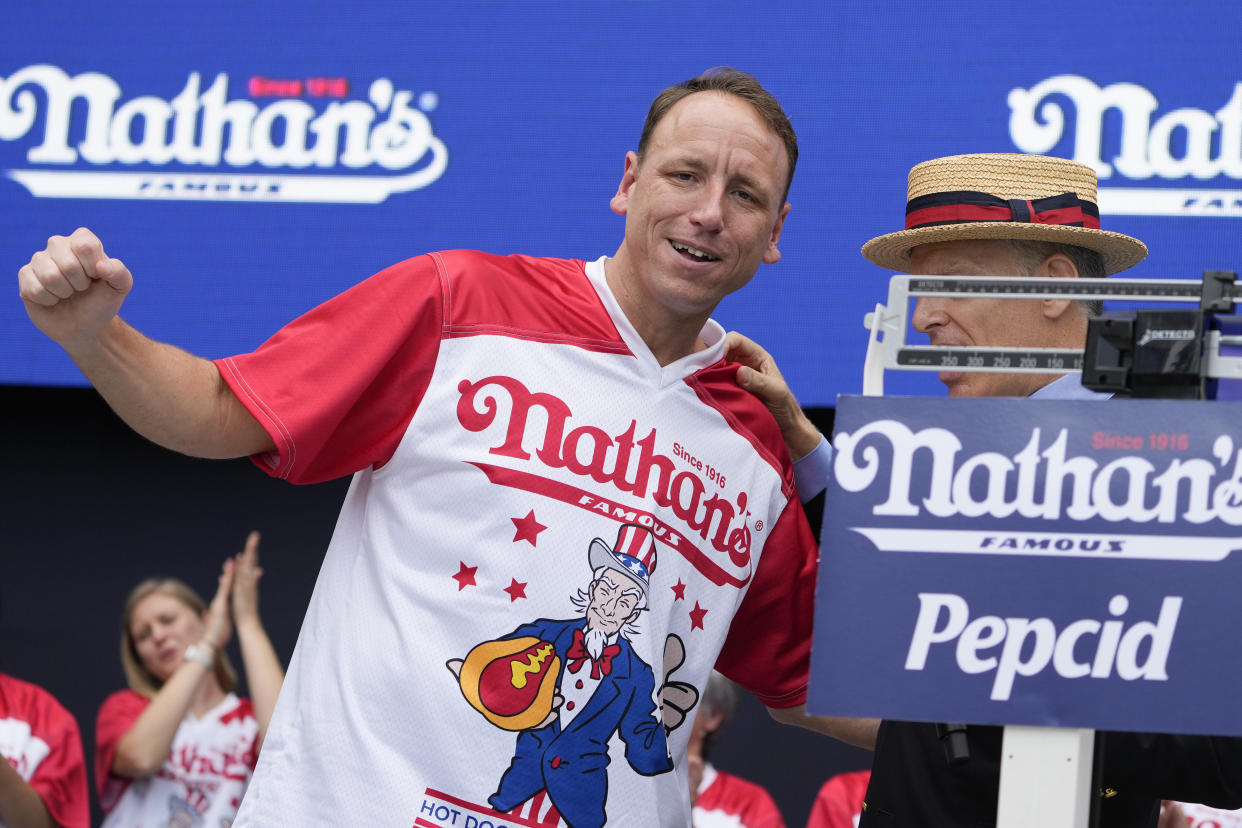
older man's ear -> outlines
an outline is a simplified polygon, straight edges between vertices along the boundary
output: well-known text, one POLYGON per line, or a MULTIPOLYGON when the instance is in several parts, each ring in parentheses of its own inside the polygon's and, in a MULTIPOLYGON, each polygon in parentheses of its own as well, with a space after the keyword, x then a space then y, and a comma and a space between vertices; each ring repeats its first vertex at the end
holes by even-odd
MULTIPOLYGON (((1061 253, 1055 253, 1046 258, 1032 275, 1044 278, 1077 278, 1079 274, 1078 270, 1070 258, 1061 253)), ((1044 317, 1051 320, 1059 319, 1072 307, 1076 304, 1075 300, 1050 298, 1042 301, 1042 312, 1044 317)))

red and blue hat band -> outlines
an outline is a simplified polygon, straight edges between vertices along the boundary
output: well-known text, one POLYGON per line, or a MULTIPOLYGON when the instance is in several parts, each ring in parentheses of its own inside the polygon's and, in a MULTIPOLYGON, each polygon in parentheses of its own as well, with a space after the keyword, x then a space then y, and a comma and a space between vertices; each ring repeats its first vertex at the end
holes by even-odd
POLYGON ((1084 227, 1090 229, 1100 229, 1099 211, 1096 204, 1081 199, 1071 192, 1034 200, 1003 199, 987 193, 974 191, 947 191, 920 196, 907 202, 905 229, 978 222, 1007 222, 1084 227))

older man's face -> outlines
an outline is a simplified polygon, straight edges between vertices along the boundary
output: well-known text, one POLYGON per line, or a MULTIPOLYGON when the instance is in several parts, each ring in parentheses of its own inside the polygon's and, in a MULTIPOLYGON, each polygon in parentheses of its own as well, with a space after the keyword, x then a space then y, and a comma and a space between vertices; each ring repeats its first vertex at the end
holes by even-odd
MULTIPOLYGON (((918 299, 912 321, 915 329, 927 334, 932 346, 975 346, 1052 347, 1050 324, 1042 314, 1040 301, 1019 299, 960 299, 926 297, 918 299)), ((909 273, 923 275, 970 276, 1025 276, 1012 247, 1003 241, 979 240, 918 245, 912 252, 909 273)), ((1049 376, 1042 374, 1015 374, 945 371, 938 375, 951 397, 1009 396, 1023 398, 1049 382, 1049 376)))

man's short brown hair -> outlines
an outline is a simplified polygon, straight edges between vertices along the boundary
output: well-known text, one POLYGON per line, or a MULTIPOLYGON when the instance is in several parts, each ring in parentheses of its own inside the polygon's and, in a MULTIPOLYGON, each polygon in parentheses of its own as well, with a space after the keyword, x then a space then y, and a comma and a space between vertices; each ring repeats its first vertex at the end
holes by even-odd
POLYGON ((750 104, 767 125, 783 142, 787 154, 788 170, 785 188, 778 208, 786 202, 798 156, 797 137, 789 120, 776 98, 764 89, 752 75, 727 67, 716 67, 688 80, 663 90, 652 103, 641 133, 637 153, 640 163, 655 127, 677 102, 695 93, 714 91, 736 96, 750 104))

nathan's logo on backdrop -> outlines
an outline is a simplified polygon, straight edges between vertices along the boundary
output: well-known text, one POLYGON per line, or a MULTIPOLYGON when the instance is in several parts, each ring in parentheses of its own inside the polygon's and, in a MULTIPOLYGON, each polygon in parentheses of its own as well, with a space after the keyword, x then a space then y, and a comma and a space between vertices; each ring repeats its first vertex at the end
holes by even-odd
POLYGON ((1060 75, 1045 79, 1028 89, 1014 89, 1008 94, 1010 136, 1019 151, 1046 154, 1063 141, 1072 127, 1073 159, 1093 167, 1100 179, 1099 204, 1101 211, 1109 214, 1242 216, 1242 189, 1210 188, 1199 183, 1220 177, 1242 182, 1242 83, 1237 83, 1217 101, 1208 101, 1208 109, 1181 106, 1162 112, 1156 96, 1143 86, 1122 81, 1101 87, 1081 75, 1060 75), (1123 182, 1180 183, 1182 187, 1111 187, 1106 184, 1123 182))
POLYGON ((415 103, 413 93, 396 89, 388 78, 378 78, 367 84, 365 99, 348 99, 352 83, 343 77, 283 80, 254 77, 245 85, 249 97, 231 96, 228 74, 218 73, 209 83, 196 72, 190 74, 181 92, 168 99, 148 95, 123 99, 121 86, 108 75, 89 71, 72 77, 54 65, 27 66, 0 80, 0 142, 35 141, 25 153, 25 168, 9 168, 6 173, 38 197, 115 198, 379 203, 392 194, 419 189, 438 180, 447 166, 448 150, 434 133, 427 113, 437 105, 436 93, 423 92, 415 103))
POLYGON ((1214 438, 1210 457, 1166 456, 1155 462, 1138 452, 1075 455, 1070 452, 1070 430, 1064 427, 1048 440, 1036 426, 1023 447, 1011 454, 989 451, 965 456, 958 436, 945 428, 927 428, 916 432, 897 420, 872 421, 850 433, 835 435, 834 479, 844 492, 870 494, 870 513, 879 525, 850 527, 883 551, 1028 556, 1094 557, 1218 561, 1242 547, 1237 528, 1242 525, 1242 451, 1228 434, 1214 438), (1224 525, 1224 535, 1177 536, 1126 532, 1129 526, 1207 525, 1216 522, 1224 525), (1092 532, 1040 531, 1040 523, 1060 529, 1065 523, 1091 523, 1092 532), (997 521, 986 528, 944 528, 948 518, 966 527, 974 519, 991 518, 997 521), (1013 519, 1028 519, 1018 532, 1013 519))

